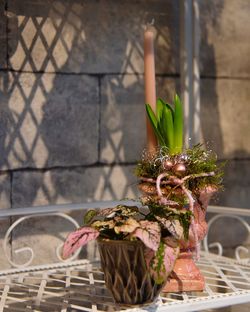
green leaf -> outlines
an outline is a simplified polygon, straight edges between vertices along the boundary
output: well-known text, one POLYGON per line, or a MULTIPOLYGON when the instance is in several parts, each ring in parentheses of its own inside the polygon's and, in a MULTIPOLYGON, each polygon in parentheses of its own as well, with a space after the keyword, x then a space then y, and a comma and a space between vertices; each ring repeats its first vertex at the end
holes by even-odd
POLYGON ((159 141, 160 146, 161 145, 164 145, 164 141, 161 133, 158 129, 158 124, 157 119, 150 105, 148 104, 146 104, 146 109, 148 117, 154 130, 155 134, 157 137, 159 141))
POLYGON ((174 153, 181 153, 183 148, 183 113, 182 104, 180 99, 177 94, 176 94, 174 98, 174 103, 175 107, 174 112, 174 126, 173 124, 174 130, 174 153))
POLYGON ((174 131, 172 114, 170 109, 166 106, 165 106, 163 110, 162 118, 161 123, 161 127, 164 134, 164 139, 165 145, 169 148, 169 152, 172 153, 172 151, 174 144, 174 131))
POLYGON ((150 271, 153 278, 156 283, 156 284, 160 284, 165 283, 168 277, 171 273, 172 271, 180 250, 179 246, 178 246, 174 248, 162 242, 160 242, 159 248, 150 262, 150 271))
POLYGON ((173 118, 174 116, 174 111, 171 105, 165 102, 163 99, 160 98, 156 101, 160 101, 162 104, 162 106, 167 106, 171 111, 173 118))
POLYGON ((84 219, 84 224, 89 224, 92 220, 97 214, 97 211, 92 209, 93 210, 90 210, 85 214, 84 219))
POLYGON ((161 120, 162 116, 163 106, 165 104, 163 104, 161 99, 157 99, 156 106, 156 113, 157 121, 159 122, 161 120))

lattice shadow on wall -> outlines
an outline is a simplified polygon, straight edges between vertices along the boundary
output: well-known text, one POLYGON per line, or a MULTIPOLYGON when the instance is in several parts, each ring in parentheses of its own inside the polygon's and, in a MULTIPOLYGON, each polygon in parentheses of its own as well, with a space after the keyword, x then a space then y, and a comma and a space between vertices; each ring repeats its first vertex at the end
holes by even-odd
MULTIPOLYGON (((163 21, 166 16, 157 7, 150 4, 137 14, 136 20, 128 20, 124 17, 119 21, 123 27, 128 22, 131 27, 129 34, 121 26, 118 30, 111 27, 112 22, 117 23, 117 18, 111 16, 115 12, 115 4, 111 3, 108 10, 102 2, 98 5, 74 1, 57 2, 31 1, 7 1, 7 20, 8 36, 7 63, 9 71, 2 72, 2 92, 1 96, 4 100, 3 116, 4 124, 4 134, 1 138, 1 150, 5 151, 0 160, 0 164, 3 169, 15 169, 13 181, 13 206, 21 206, 34 205, 42 203, 52 203, 78 201, 94 199, 122 198, 135 195, 131 184, 132 168, 127 164, 134 164, 145 142, 143 106, 138 107, 138 99, 143 105, 142 46, 138 38, 143 32, 142 22, 147 18, 148 8, 163 21), (114 126, 104 114, 115 107, 116 112, 114 126), (131 123, 121 115, 134 108, 137 116, 132 117, 131 123), (122 38, 120 45, 111 47, 107 39, 122 38), (135 94, 130 105, 125 108, 127 94, 135 94), (133 74, 133 82, 129 79, 119 72, 133 74), (106 158, 105 150, 109 150, 112 160, 106 158), (108 53, 118 55, 115 61, 108 53), (122 105, 117 106, 120 94, 122 105), (98 62, 97 57, 103 57, 102 62, 98 62), (98 18, 102 20, 98 30, 98 18), (110 31, 115 32, 110 38, 110 31), (93 15, 97 19, 92 22, 93 15), (110 93, 106 90, 111 86, 110 93), (119 167, 120 162, 125 165, 119 167), (108 75, 102 76, 107 71, 108 75)), ((170 40, 159 26, 157 39, 163 46, 160 57, 164 49, 168 49, 170 40)), ((169 66, 176 70, 175 60, 170 58, 169 66)), ((164 29, 170 28, 169 21, 164 21, 164 29)))

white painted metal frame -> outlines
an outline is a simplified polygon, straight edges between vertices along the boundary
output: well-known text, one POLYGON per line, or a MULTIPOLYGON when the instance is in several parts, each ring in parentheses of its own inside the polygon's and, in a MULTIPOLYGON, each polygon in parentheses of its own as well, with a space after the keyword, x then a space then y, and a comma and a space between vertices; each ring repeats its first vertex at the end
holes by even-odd
MULTIPOLYGON (((9 263, 14 267, 20 268, 29 266, 32 262, 34 258, 34 254, 33 249, 29 247, 25 247, 14 250, 15 253, 18 254, 24 252, 29 253, 30 257, 25 263, 21 264, 17 264, 11 260, 11 259, 8 254, 8 242, 12 232, 18 225, 24 221, 32 218, 35 217, 39 218, 48 217, 48 214, 36 214, 34 215, 24 216, 15 221, 9 228, 6 233, 3 242, 3 250, 6 257, 9 263)), ((74 225, 76 229, 80 227, 79 223, 71 217, 64 213, 50 213, 49 216, 55 216, 60 217, 69 221, 74 225)), ((56 252, 57 257, 59 261, 64 261, 61 257, 61 249, 63 245, 63 243, 57 247, 56 252)), ((79 255, 81 250, 79 250, 69 259, 72 260, 76 259, 78 255, 79 255)))
MULTIPOLYGON (((8 244, 9 238, 13 230, 26 220, 32 218, 39 218, 57 216, 65 219, 72 223, 77 228, 80 226, 78 222, 66 213, 79 210, 87 210, 91 208, 95 208, 99 209, 108 207, 112 207, 122 203, 128 205, 132 205, 136 204, 140 206, 140 202, 128 201, 102 201, 90 203, 57 205, 20 208, 14 209, 7 209, 0 210, 0 219, 3 219, 7 217, 20 216, 9 228, 4 236, 3 245, 3 250, 6 256, 7 261, 11 264, 12 267, 21 268, 31 265, 34 257, 34 253, 31 247, 27 247, 20 249, 14 250, 15 253, 26 252, 30 254, 30 259, 25 263, 21 265, 14 263, 10 258, 8 254, 8 244)), ((223 256, 223 247, 219 242, 208 243, 209 231, 214 223, 219 219, 224 218, 229 219, 227 218, 238 220, 250 235, 250 227, 244 217, 250 217, 250 211, 246 209, 235 208, 214 206, 209 206, 208 211, 217 214, 212 217, 208 223, 208 233, 203 242, 203 247, 206 252, 210 252, 210 248, 217 247, 218 251, 218 255, 223 256)), ((250 254, 248 249, 244 246, 238 246, 235 250, 235 259, 243 263, 250 263, 250 254), (243 252, 245 254, 243 259, 240 255, 243 252)), ((63 261, 59 254, 62 244, 57 247, 56 253, 59 261, 63 261)), ((76 259, 80 252, 79 250, 69 261, 76 259)))
MULTIPOLYGON (((131 201, 108 201, 104 202, 86 203, 81 204, 57 205, 51 206, 29 207, 13 209, 0 210, 0 219, 2 218, 18 216, 21 217, 14 221, 7 231, 4 237, 3 242, 3 251, 7 260, 12 267, 21 268, 31 265, 34 258, 34 250, 30 247, 25 247, 12 250, 12 253, 18 254, 25 253, 29 255, 29 259, 25 263, 19 264, 16 263, 10 258, 8 250, 9 249, 8 245, 12 232, 16 228, 22 223, 27 220, 33 218, 37 218, 42 219, 49 216, 52 217, 56 216, 64 219, 72 223, 76 229, 80 227, 80 225, 77 221, 67 214, 62 212, 67 212, 79 210, 86 210, 90 208, 104 208, 117 205, 122 203, 127 204, 131 203, 131 201)), ((56 256, 59 261, 64 261, 61 257, 61 249, 63 245, 63 241, 56 249, 56 256)), ((66 261, 71 261, 77 258, 81 251, 80 249, 70 258, 66 261)))
MULTIPOLYGON (((18 267, 8 270, 0 271, 0 311, 71 311, 106 311, 121 310, 113 302, 111 297, 104 285, 103 274, 99 269, 99 262, 91 263, 87 259, 35 266, 26 266, 31 264, 31 258, 25 267, 18 267)), ((210 308, 216 308, 241 303, 250 302, 250 270, 249 257, 239 261, 230 259, 203 251, 198 265, 206 278, 206 290, 201 293, 186 293, 162 295, 155 304, 145 307, 138 307, 134 309, 127 309, 126 311, 174 311, 203 311, 210 308)), ((82 209, 111 207, 117 205, 116 201, 110 202, 100 202, 70 205, 63 205, 44 207, 17 209, 12 209, 0 211, 0 218, 13 215, 21 217, 15 223, 15 227, 27 218, 59 215, 58 216, 69 219, 77 227, 78 223, 64 212, 82 209)), ((209 230, 217 218, 235 218, 242 222, 242 226, 246 227, 250 234, 249 227, 244 216, 250 216, 250 212, 245 209, 239 209, 211 206, 208 210, 216 215, 209 222, 209 230)), ((208 251, 210 247, 205 239, 204 248, 208 251)), ((124 203, 134 205, 135 201, 125 201, 124 203)), ((7 232, 9 234, 13 228, 13 224, 7 232)), ((221 255, 222 246, 218 250, 221 255)), ((239 257, 239 252, 235 254, 239 257)))
MULTIPOLYGON (((222 244, 218 242, 208 243, 208 239, 211 228, 215 222, 219 219, 233 219, 239 221, 242 227, 246 229, 246 230, 250 238, 250 227, 249 223, 250 215, 250 210, 248 209, 233 208, 227 207, 222 207, 210 206, 209 211, 216 214, 209 220, 208 225, 208 234, 203 241, 203 245, 206 252, 210 252, 210 248, 216 247, 218 251, 218 255, 223 256, 223 248, 222 244), (248 216, 248 222, 246 219, 248 216)), ((250 264, 250 250, 244 246, 239 245, 235 249, 235 258, 241 263, 250 264), (244 254, 244 259, 242 255, 242 254, 244 254)))
MULTIPOLYGON (((0 274, 0 311, 59 311, 63 312, 70 311, 111 311, 125 309, 115 305, 109 293, 105 287, 103 277, 103 273, 99 271, 95 264, 89 263, 85 260, 66 263, 43 266, 31 267, 29 269, 9 270, 0 274)), ((206 288, 204 292, 200 293, 186 293, 161 295, 156 303, 146 306, 137 307, 134 309, 127 309, 126 312, 133 311, 175 311, 204 311, 205 309, 216 308, 241 303, 249 302, 250 298, 250 267, 221 257, 209 255, 203 252, 199 265, 206 278, 206 288)))
POLYGON ((184 114, 186 123, 185 128, 185 145, 189 147, 201 142, 202 140, 201 134, 200 113, 200 69, 199 62, 200 40, 200 18, 198 0, 179 0, 180 6, 180 69, 181 91, 181 95, 184 105, 184 114))

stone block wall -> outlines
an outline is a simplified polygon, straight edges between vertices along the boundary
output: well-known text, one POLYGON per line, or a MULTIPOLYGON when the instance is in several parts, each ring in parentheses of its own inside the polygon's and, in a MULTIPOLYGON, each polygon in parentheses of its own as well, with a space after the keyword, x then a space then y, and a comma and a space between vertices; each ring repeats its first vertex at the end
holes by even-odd
MULTIPOLYGON (((179 91, 179 2, 172 0, 128 0, 124 1, 106 0, 59 0, 55 1, 33 0, 2 0, 0 7, 0 208, 12 208, 52 204, 86 202, 84 201, 132 198, 138 196, 133 169, 145 144, 145 127, 143 65, 143 31, 145 22, 155 19, 156 29, 156 59, 157 95, 170 100, 174 93, 179 91)), ((225 177, 225 191, 217 197, 216 204, 249 208, 250 162, 250 104, 250 90, 248 86, 250 78, 250 64, 248 58, 250 51, 250 43, 248 39, 250 0, 213 0, 209 1, 199 0, 201 20, 201 116, 203 137, 218 154, 220 160, 228 160, 225 177)), ((48 225, 45 221, 41 232, 47 232, 48 225)), ((25 237, 27 228, 20 232, 25 237)))
POLYGON ((248 17, 250 10, 250 0, 225 0, 223 1, 200 1, 201 25, 201 97, 202 131, 205 139, 217 153, 219 158, 227 161, 225 169, 225 191, 219 195, 218 204, 235 207, 239 207, 250 208, 249 204, 250 200, 249 195, 250 179, 249 175, 250 153, 250 91, 249 87, 250 73, 250 64, 248 57, 250 50, 250 43, 248 39, 248 29, 250 29, 250 21, 248 17))

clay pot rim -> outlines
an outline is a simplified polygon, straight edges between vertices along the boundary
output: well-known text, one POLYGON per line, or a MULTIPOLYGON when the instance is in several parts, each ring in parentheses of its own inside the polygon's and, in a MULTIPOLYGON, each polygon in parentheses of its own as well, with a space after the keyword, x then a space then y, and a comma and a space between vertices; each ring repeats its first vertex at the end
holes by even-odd
MULTIPOLYGON (((201 192, 210 188, 212 192, 216 192, 218 191, 220 187, 214 184, 208 184, 194 190, 194 194, 196 192, 201 192)), ((152 182, 139 180, 141 181, 138 182, 138 186, 146 186, 150 187, 151 186, 156 187, 156 181, 152 182)), ((171 184, 162 183, 161 181, 161 188, 167 188, 169 185, 171 190, 171 184)), ((176 189, 178 189, 177 187, 176 189)))

